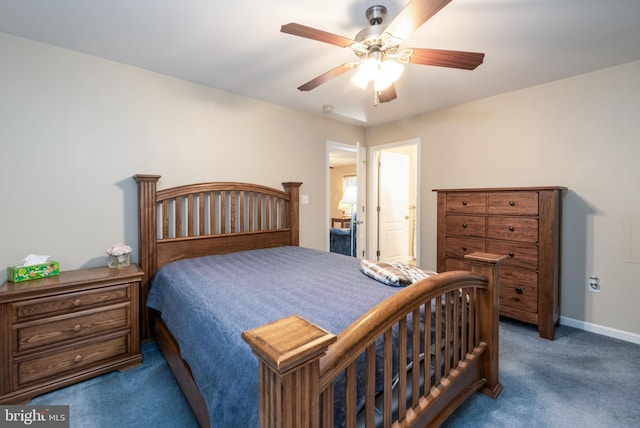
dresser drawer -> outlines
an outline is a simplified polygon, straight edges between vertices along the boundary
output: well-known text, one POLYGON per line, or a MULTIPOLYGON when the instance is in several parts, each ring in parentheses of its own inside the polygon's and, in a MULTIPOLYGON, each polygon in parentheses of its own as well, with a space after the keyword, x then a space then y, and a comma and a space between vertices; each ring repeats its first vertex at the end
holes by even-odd
POLYGON ((46 319, 28 323, 22 326, 18 325, 16 329, 16 352, 23 352, 54 344, 60 344, 67 341, 106 333, 120 329, 128 328, 130 308, 129 304, 122 304, 114 307, 96 309, 78 313, 73 316, 61 316, 51 319, 46 319))
POLYGON ((514 241, 536 243, 538 240, 538 220, 533 218, 505 217, 487 217, 487 237, 492 239, 509 240, 514 241))
POLYGON ((19 388, 41 381, 45 381, 49 378, 58 378, 62 375, 79 371, 106 361, 110 359, 126 356, 129 350, 129 335, 121 335, 107 339, 103 339, 95 342, 67 348, 35 358, 16 358, 14 368, 16 372, 14 378, 17 383, 14 387, 19 388))
POLYGON ((465 259, 447 258, 445 262, 446 271, 457 271, 455 270, 470 271, 471 269, 471 262, 465 259))
POLYGON ((484 193, 461 193, 455 192, 457 193, 448 193, 446 196, 446 210, 448 213, 469 214, 480 214, 484 215, 486 212, 486 198, 484 193))
POLYGON ((65 313, 82 311, 88 308, 96 307, 129 300, 129 284, 128 284, 90 291, 70 293, 49 297, 19 302, 13 304, 14 316, 14 320, 19 322, 25 320, 52 316, 65 313))
POLYGON ((526 244, 521 244, 516 242, 494 241, 489 240, 487 246, 487 252, 497 254, 507 255, 509 257, 504 261, 503 266, 509 266, 520 267, 528 269, 538 269, 538 248, 536 245, 526 244))
POLYGON ((447 257, 454 257, 463 258, 467 254, 471 254, 475 252, 486 252, 486 243, 484 239, 464 238, 447 237, 446 240, 446 248, 445 253, 447 257))
POLYGON ((501 306, 505 306, 529 312, 537 312, 537 296, 538 278, 536 272, 504 268, 500 273, 500 302, 501 306))
POLYGON ((488 214, 493 215, 531 215, 536 216, 538 213, 538 192, 489 192, 487 197, 488 203, 488 214))
POLYGON ((485 217, 479 216, 451 215, 446 218, 447 235, 471 237, 485 237, 486 233, 486 222, 485 217))

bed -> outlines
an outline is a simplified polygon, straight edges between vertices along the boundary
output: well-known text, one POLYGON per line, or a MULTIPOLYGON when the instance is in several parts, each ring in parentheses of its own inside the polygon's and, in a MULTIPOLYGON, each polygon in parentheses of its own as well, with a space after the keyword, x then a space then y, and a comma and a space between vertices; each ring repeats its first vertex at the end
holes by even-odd
POLYGON ((495 399, 502 389, 498 376, 498 270, 503 257, 490 254, 471 254, 472 272, 449 272, 430 276, 405 287, 392 287, 363 275, 355 258, 299 247, 299 182, 283 182, 284 191, 264 186, 244 183, 199 183, 158 190, 159 175, 134 175, 138 184, 139 262, 144 274, 141 300, 150 304, 141 307, 141 337, 156 340, 201 426, 321 427, 340 426, 437 426, 468 397, 479 390, 495 399), (204 316, 194 321, 186 316, 190 312, 204 316))

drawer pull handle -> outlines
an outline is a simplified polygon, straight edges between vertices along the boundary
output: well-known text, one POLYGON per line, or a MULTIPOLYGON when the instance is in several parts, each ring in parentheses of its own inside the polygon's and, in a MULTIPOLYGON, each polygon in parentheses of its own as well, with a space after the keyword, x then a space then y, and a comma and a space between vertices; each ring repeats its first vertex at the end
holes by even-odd
POLYGON ((74 357, 74 362, 77 363, 81 362, 83 358, 82 355, 79 354, 74 357))
POLYGON ((509 231, 513 232, 514 231, 514 227, 513 226, 509 226, 509 231))
POLYGON ((462 226, 463 228, 467 228, 467 224, 465 223, 463 223, 462 226))
POLYGON ((509 257, 513 257, 516 255, 512 252, 509 252, 509 257))
POLYGON ((523 291, 521 287, 515 287, 515 290, 517 294, 523 294, 523 291))
POLYGON ((515 206, 515 202, 513 201, 509 201, 509 205, 511 206, 515 206))
POLYGON ((73 306, 75 307, 79 307, 81 304, 82 303, 80 299, 77 299, 73 301, 73 306))
POLYGON ((462 204, 464 206, 468 205, 467 204, 467 201, 463 201, 462 204))
POLYGON ((79 332, 81 330, 81 326, 80 324, 76 324, 73 328, 74 332, 79 332))
POLYGON ((463 251, 467 251, 467 246, 464 246, 462 247, 463 251))

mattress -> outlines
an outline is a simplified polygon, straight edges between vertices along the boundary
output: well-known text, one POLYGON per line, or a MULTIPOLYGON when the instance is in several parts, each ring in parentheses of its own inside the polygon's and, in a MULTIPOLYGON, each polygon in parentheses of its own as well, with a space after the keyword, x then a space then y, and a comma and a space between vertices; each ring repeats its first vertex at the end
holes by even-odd
POLYGON ((249 346, 241 338, 242 332, 293 314, 297 314, 337 335, 365 312, 399 290, 365 276, 360 270, 360 261, 356 258, 300 247, 278 247, 181 260, 162 266, 152 279, 147 306, 160 312, 163 320, 180 347, 183 358, 189 363, 194 378, 207 405, 212 425, 258 427, 258 363, 249 346), (249 401, 255 396, 255 404, 249 401))

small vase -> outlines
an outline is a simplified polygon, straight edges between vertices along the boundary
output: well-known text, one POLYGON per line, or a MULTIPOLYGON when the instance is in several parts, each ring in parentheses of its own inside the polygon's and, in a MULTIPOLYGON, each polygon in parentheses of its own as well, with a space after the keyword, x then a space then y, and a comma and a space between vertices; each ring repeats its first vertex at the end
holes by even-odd
POLYGON ((131 253, 127 253, 120 255, 108 255, 108 267, 113 268, 123 268, 130 265, 131 253))

